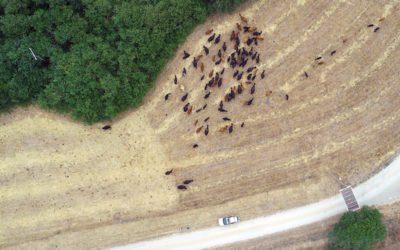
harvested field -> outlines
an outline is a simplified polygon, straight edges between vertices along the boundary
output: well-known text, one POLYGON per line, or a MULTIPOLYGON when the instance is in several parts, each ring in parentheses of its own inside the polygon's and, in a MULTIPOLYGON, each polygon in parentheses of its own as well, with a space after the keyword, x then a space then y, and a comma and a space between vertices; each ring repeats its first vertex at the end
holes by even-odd
POLYGON ((396 1, 261 1, 250 1, 231 14, 214 16, 195 29, 159 77, 153 91, 147 95, 144 105, 138 109, 127 112, 111 124, 112 128, 106 131, 101 129, 105 124, 85 126, 60 115, 39 110, 34 107, 20 108, 10 114, 0 114, 0 213, 2 217, 0 228, 0 248, 50 248, 57 247, 86 249, 111 246, 178 232, 180 227, 193 229, 216 225, 218 217, 233 214, 239 214, 242 220, 313 202, 337 193, 341 187, 332 176, 340 176, 343 182, 355 186, 377 171, 400 150, 400 86, 399 82, 400 48, 400 3, 396 1), (253 103, 249 106, 242 103, 252 98, 247 83, 243 94, 223 105, 227 113, 217 112, 218 106, 230 87, 240 83, 232 77, 234 71, 224 62, 216 66, 211 59, 226 40, 229 53, 234 49, 229 37, 239 21, 239 12, 263 33, 256 49, 260 54, 260 62, 257 66, 259 75, 265 69, 265 79, 257 77, 253 103), (196 70, 192 65, 193 56, 201 55, 207 73, 225 68, 222 88, 214 87, 209 97, 205 99, 204 81, 200 81, 200 64, 196 70), (204 33, 211 28, 222 37, 219 44, 210 46, 204 33), (176 186, 188 179, 194 179, 185 190, 178 190, 176 186), (188 101, 194 106, 190 115, 181 110, 188 101), (233 132, 219 132, 220 127, 232 124, 233 132), (210 47, 209 56, 204 55, 203 45, 210 47), (182 60, 184 50, 190 53, 192 57, 182 60), (185 92, 189 93, 186 102, 180 101, 185 92), (207 108, 199 112, 195 111, 207 103, 207 108), (204 130, 208 124, 210 132, 205 137, 204 130), (196 129, 203 125, 202 131, 196 134, 196 129), (231 121, 222 121, 223 116, 229 117, 231 121), (185 66, 187 73, 185 77, 181 73, 185 66), (172 173, 167 176, 165 172, 171 169, 172 173), (171 93, 167 101, 164 96, 171 93))

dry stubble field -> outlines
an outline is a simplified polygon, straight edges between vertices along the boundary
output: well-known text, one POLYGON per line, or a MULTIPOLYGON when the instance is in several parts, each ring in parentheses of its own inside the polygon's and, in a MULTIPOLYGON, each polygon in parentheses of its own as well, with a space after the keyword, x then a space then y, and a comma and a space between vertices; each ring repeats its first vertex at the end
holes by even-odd
POLYGON ((355 185, 367 179, 396 154, 400 148, 400 70, 400 1, 283 1, 261 0, 250 1, 231 14, 213 16, 195 29, 168 64, 140 109, 128 111, 112 122, 112 131, 101 131, 102 123, 87 127, 64 116, 39 110, 35 107, 19 108, 12 113, 0 115, 0 248, 47 249, 57 247, 82 249, 112 246, 179 232, 178 228, 190 226, 191 230, 209 226, 216 226, 218 217, 237 213, 244 220, 316 201, 337 193, 340 187, 331 175, 339 175, 345 183, 355 185), (191 59, 182 60, 183 49, 195 56, 203 52, 201 47, 207 43, 206 29, 212 28, 222 35, 220 44, 211 46, 210 55, 202 58, 207 72, 211 71, 211 57, 226 40, 229 53, 233 50, 229 37, 236 23, 240 21, 239 12, 248 18, 250 24, 263 31, 264 41, 260 41, 256 51, 261 52, 258 76, 264 69, 266 77, 262 80, 257 76, 253 105, 244 107, 243 102, 250 99, 248 84, 243 94, 224 106, 229 112, 223 115, 217 111, 218 104, 230 87, 239 83, 232 78, 233 71, 224 62, 213 69, 226 68, 222 88, 213 88, 209 98, 205 100, 199 69, 195 70, 191 64, 191 59), (200 112, 188 115, 182 111, 183 103, 180 99, 186 91, 190 93, 187 100, 198 108, 207 102, 208 107, 200 112), (222 116, 230 117, 234 126, 233 134, 218 132, 219 127, 230 123, 221 121, 222 116), (194 131, 209 117, 209 136, 194 131), (185 192, 175 188, 186 179, 194 179, 185 192), (381 27, 377 32, 366 26, 371 23, 381 27), (313 59, 320 55, 324 64, 320 65, 313 59), (183 66, 188 70, 186 77, 180 76, 183 66), (170 176, 163 175, 168 169, 175 169, 170 176), (173 84, 174 75, 178 75, 178 85, 173 84), (164 102, 164 95, 171 92, 169 100, 164 102), (267 90, 273 91, 269 97, 264 96, 267 90), (194 142, 200 146, 192 149, 194 142), (200 124, 194 126, 196 118, 200 124))

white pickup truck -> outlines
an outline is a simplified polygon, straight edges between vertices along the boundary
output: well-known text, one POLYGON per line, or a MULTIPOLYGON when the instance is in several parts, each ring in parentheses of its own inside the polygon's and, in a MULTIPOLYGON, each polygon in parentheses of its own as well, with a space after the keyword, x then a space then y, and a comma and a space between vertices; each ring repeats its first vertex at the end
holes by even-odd
POLYGON ((238 216, 228 216, 230 217, 219 218, 219 220, 218 221, 220 226, 224 226, 226 225, 238 223, 240 221, 240 217, 238 216))

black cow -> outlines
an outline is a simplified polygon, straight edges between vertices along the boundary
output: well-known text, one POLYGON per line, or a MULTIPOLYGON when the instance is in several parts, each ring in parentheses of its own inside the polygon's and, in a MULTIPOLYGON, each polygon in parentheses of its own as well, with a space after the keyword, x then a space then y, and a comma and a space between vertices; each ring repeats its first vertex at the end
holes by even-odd
POLYGON ((211 92, 208 92, 204 97, 204 99, 207 99, 210 95, 211 92))
POLYGON ((229 128, 229 133, 232 133, 233 131, 233 124, 232 122, 229 128))
POLYGON ((189 56, 190 58, 190 54, 185 51, 184 50, 184 54, 183 59, 187 59, 189 56))
POLYGON ((203 48, 207 56, 209 53, 209 49, 205 46, 203 46, 203 48))
POLYGON ((165 175, 170 175, 173 171, 173 169, 170 170, 165 172, 165 175))
POLYGON ((190 180, 186 180, 182 183, 186 184, 186 185, 191 183, 192 182, 194 181, 191 179, 190 180))
POLYGON ((224 42, 222 47, 225 52, 227 48, 226 46, 226 42, 224 42))
POLYGON ((176 187, 181 190, 186 190, 187 189, 185 185, 180 185, 176 187))
POLYGON ((225 121, 231 121, 231 119, 227 117, 226 117, 221 118, 225 121))
POLYGON ((265 75, 265 71, 264 69, 261 75, 261 79, 264 79, 265 75))
POLYGON ((183 102, 187 99, 188 95, 188 93, 186 93, 183 97, 182 95, 181 101, 183 102))
POLYGON ((193 148, 197 148, 198 146, 198 144, 194 144, 193 147, 193 148))
POLYGON ((215 40, 215 44, 218 44, 220 40, 221 35, 219 34, 215 40))
POLYGON ((171 96, 171 93, 170 93, 169 93, 165 95, 165 101, 168 100, 170 94, 171 96))
POLYGON ((187 103, 183 108, 183 111, 186 112, 187 112, 188 108, 190 104, 191 103, 187 103))
POLYGON ((177 78, 175 74, 174 79, 174 84, 177 84, 177 78))
POLYGON ((106 125, 102 127, 103 130, 107 130, 111 129, 111 126, 110 125, 106 125))
POLYGON ((255 85, 257 84, 254 83, 251 89, 250 93, 253 94, 254 94, 255 90, 255 85))
POLYGON ((208 124, 204 132, 206 136, 208 135, 209 131, 209 127, 208 124))
POLYGON ((208 42, 211 42, 215 37, 215 33, 208 38, 208 42))

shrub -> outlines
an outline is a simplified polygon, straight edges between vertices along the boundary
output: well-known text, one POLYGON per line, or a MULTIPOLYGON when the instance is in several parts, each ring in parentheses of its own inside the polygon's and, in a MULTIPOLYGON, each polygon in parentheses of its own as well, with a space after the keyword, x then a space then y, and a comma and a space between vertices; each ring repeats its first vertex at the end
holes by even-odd
POLYGON ((386 226, 382 222, 382 214, 376 209, 372 209, 365 205, 359 212, 350 211, 344 214, 335 226, 333 231, 329 233, 330 249, 363 249, 371 249, 372 244, 379 241, 383 241, 386 236, 386 226))

